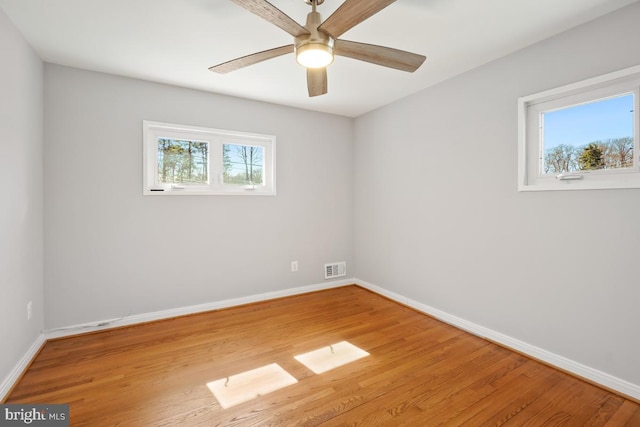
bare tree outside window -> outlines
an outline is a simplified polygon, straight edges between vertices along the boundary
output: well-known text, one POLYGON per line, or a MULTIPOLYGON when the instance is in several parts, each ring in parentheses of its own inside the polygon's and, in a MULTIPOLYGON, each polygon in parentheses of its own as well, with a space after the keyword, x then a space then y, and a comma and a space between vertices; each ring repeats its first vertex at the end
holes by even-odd
POLYGON ((544 173, 561 173, 574 171, 578 169, 576 148, 565 144, 562 144, 546 150, 544 158, 544 173))
POLYGON ((264 165, 264 148, 257 146, 230 144, 223 144, 224 177, 223 178, 225 183, 243 185, 261 185, 264 181, 263 175, 264 165))

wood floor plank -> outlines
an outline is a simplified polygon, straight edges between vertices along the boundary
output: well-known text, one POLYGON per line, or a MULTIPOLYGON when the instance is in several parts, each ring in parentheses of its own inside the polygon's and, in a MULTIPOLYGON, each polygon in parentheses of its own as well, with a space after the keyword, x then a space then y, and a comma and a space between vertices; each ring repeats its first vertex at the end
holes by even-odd
POLYGON ((71 425, 76 426, 343 426, 370 426, 495 425, 536 426, 545 425, 640 426, 640 405, 443 323, 354 285, 340 288, 56 340, 48 341, 7 399, 7 403, 70 403, 71 425), (227 409, 221 408, 205 383, 276 362, 299 381, 295 384, 227 409), (345 340, 369 352, 369 356, 317 376, 292 357, 345 340))
MULTIPOLYGON (((418 384, 414 381, 408 382, 390 391, 377 397, 375 401, 371 401, 356 410, 341 414, 341 417, 335 419, 346 421, 354 417, 359 420, 359 425, 377 425, 396 422, 400 419, 410 417, 416 417, 423 412, 433 412, 429 409, 424 409, 425 400, 440 401, 459 390, 465 388, 482 376, 485 368, 508 363, 507 357, 492 346, 485 346, 471 353, 452 354, 440 363, 429 365, 427 369, 433 373, 424 377, 425 381, 418 384), (474 364, 481 373, 477 375, 466 373, 460 368, 468 364, 474 364), (386 411, 379 411, 379 407, 385 407, 386 411), (451 362, 454 357, 457 362, 451 362)), ((418 371, 419 376, 423 375, 418 371)))
MULTIPOLYGON (((640 416, 640 405, 636 405, 636 404, 627 400, 623 400, 622 404, 618 408, 612 415, 605 423, 604 426, 608 427, 631 426, 628 424, 636 411, 640 416)), ((640 418, 639 421, 636 425, 640 425, 640 418)))
MULTIPOLYGON (((351 419, 357 419, 360 425, 377 425, 386 420, 385 413, 391 413, 403 404, 392 398, 396 396, 404 396, 404 400, 410 395, 418 395, 439 385, 444 381, 444 376, 436 375, 435 372, 447 370, 449 374, 468 360, 477 360, 490 353, 489 346, 484 346, 470 352, 464 341, 457 341, 456 345, 449 346, 444 353, 434 354, 433 358, 427 358, 419 359, 419 364, 413 364, 408 371, 394 371, 390 376, 388 372, 377 376, 378 383, 365 382, 366 386, 360 386, 357 390, 347 389, 340 394, 342 399, 350 403, 349 411, 334 407, 330 412, 317 413, 308 421, 330 419, 335 418, 334 422, 345 422, 351 419), (421 378, 423 382, 416 382, 414 378, 421 378), (380 407, 387 407, 386 411, 381 412, 380 407), (457 359, 456 363, 452 363, 451 359, 457 359), (359 399, 352 397, 357 395, 359 399), (384 401, 381 405, 380 401, 384 401)), ((314 422, 310 425, 319 424, 314 422)), ((359 385, 364 383, 359 381, 359 385)))

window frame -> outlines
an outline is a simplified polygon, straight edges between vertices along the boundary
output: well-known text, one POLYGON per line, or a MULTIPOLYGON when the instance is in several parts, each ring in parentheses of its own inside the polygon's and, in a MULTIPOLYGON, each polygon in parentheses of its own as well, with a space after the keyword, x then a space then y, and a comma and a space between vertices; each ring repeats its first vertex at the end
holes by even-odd
POLYGON ((640 65, 523 97, 518 98, 518 191, 545 191, 568 190, 640 188, 640 65), (602 100, 629 93, 634 93, 633 128, 634 149, 633 160, 633 167, 614 169, 603 169, 571 172, 563 174, 544 174, 541 167, 544 155, 543 148, 543 131, 541 119, 543 113, 602 100))
POLYGON ((276 195, 275 159, 276 137, 271 135, 224 130, 211 128, 143 120, 143 195, 276 195), (158 138, 204 142, 208 142, 208 185, 198 185, 163 183, 157 182, 158 158, 158 138), (230 144, 244 146, 254 146, 263 148, 263 168, 264 180, 263 184, 245 185, 224 183, 223 176, 224 169, 223 158, 223 144, 230 144))

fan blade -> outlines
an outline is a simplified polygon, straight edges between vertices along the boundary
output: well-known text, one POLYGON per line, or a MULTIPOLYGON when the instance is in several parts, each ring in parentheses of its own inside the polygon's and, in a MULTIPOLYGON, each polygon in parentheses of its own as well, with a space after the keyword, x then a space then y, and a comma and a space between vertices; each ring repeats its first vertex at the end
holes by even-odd
POLYGON ((368 44, 355 42, 340 39, 335 41, 334 54, 355 59, 408 72, 413 72, 419 68, 425 60, 425 56, 409 52, 382 46, 368 44))
POLYGON ((396 0, 345 0, 341 6, 317 28, 330 35, 336 39, 351 28, 367 19, 383 9, 396 0))
POLYGON ((319 96, 327 93, 327 77, 326 68, 307 68, 307 81, 309 97, 319 96))
POLYGON ((309 33, 306 29, 290 17, 267 1, 265 0, 230 0, 249 11, 270 22, 295 37, 301 36, 309 33))
POLYGON ((248 55, 210 67, 209 70, 214 72, 223 74, 273 58, 294 52, 294 45, 292 44, 248 55))

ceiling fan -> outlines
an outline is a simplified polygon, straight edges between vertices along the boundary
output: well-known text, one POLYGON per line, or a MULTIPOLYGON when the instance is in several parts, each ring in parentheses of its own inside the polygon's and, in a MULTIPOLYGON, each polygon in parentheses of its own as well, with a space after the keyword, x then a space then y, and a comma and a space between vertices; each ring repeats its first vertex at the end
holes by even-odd
POLYGON ((294 37, 294 43, 245 56, 210 67, 209 70, 219 73, 226 73, 273 58, 295 52, 297 62, 306 68, 308 93, 310 97, 327 94, 327 76, 326 67, 332 63, 335 55, 347 57, 412 73, 419 68, 425 60, 425 56, 392 48, 344 40, 338 38, 348 30, 372 16, 396 0, 345 0, 333 14, 323 22, 320 13, 316 12, 316 7, 322 4, 325 0, 303 0, 312 7, 312 11, 308 14, 305 26, 300 25, 290 17, 265 0, 230 0, 244 8, 279 27, 294 37))

